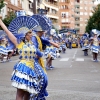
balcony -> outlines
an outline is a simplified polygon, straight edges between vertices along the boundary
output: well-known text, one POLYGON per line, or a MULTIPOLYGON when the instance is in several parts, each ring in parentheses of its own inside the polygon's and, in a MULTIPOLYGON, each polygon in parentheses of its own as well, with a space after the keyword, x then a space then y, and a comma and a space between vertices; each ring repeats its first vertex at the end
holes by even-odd
POLYGON ((81 10, 77 8, 74 9, 75 12, 79 12, 81 10))
POLYGON ((79 6, 81 4, 79 2, 75 2, 75 6, 79 6))
POLYGON ((55 9, 58 11, 58 3, 52 2, 48 2, 44 0, 43 4, 47 7, 55 9))
POLYGON ((47 15, 49 18, 59 19, 58 13, 52 13, 48 12, 47 15))
POLYGON ((63 24, 70 24, 70 22, 60 22, 63 24))

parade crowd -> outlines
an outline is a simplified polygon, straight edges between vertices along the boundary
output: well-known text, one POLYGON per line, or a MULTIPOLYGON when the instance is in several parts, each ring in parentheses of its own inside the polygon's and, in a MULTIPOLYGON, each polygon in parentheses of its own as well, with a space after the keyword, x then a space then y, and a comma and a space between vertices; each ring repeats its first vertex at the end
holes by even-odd
POLYGON ((0 55, 1 63, 9 62, 10 61, 12 56, 16 56, 17 55, 19 56, 19 60, 15 65, 13 69, 12 78, 11 76, 12 86, 16 88, 17 88, 16 100, 46 100, 46 98, 44 97, 48 96, 48 93, 46 89, 48 85, 48 81, 47 74, 46 70, 50 70, 54 69, 54 66, 52 65, 52 61, 56 59, 61 57, 61 53, 65 53, 67 48, 72 49, 73 46, 72 45, 73 43, 76 44, 76 47, 81 47, 83 52, 84 52, 84 56, 88 56, 88 50, 89 52, 91 51, 93 55, 93 59, 91 59, 95 62, 98 62, 97 55, 98 57, 99 50, 99 46, 100 42, 99 41, 98 34, 97 30, 92 30, 92 35, 90 36, 87 34, 84 35, 80 37, 74 37, 76 38, 70 37, 65 37, 67 36, 63 33, 64 34, 56 34, 56 32, 53 28, 52 30, 52 24, 48 18, 44 15, 33 15, 32 17, 26 16, 19 16, 14 19, 10 24, 8 28, 5 25, 2 21, 1 19, 0 21, 0 25, 4 31, 2 32, 4 33, 0 38, 0 55), (43 58, 47 59, 46 60, 46 67, 44 64, 43 58), (4 59, 6 56, 6 62, 4 59))

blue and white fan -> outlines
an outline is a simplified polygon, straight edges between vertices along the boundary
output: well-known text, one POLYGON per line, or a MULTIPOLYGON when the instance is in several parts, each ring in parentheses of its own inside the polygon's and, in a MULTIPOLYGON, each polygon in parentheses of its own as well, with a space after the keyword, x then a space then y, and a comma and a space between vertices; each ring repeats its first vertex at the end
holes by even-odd
POLYGON ((20 16, 16 18, 10 23, 10 24, 8 28, 13 34, 16 33, 24 33, 25 30, 32 30, 38 26, 39 24, 34 18, 27 16, 20 16))
POLYGON ((50 23, 49 25, 48 23, 42 15, 41 15, 36 14, 32 16, 32 18, 36 19, 41 27, 43 31, 44 30, 48 32, 50 31, 51 27, 50 23))

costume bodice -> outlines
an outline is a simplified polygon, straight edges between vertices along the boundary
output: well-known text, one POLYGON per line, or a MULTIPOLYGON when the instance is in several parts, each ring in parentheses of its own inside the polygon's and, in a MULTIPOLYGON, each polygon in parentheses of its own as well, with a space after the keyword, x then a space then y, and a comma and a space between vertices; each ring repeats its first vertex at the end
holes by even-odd
POLYGON ((36 49, 34 45, 29 42, 26 43, 22 42, 16 47, 18 48, 18 52, 20 56, 19 59, 22 60, 33 60, 36 54, 36 49))
POLYGON ((85 47, 88 43, 88 40, 84 40, 84 45, 85 47))
POLYGON ((98 46, 99 46, 99 42, 97 38, 94 38, 93 45, 98 46))

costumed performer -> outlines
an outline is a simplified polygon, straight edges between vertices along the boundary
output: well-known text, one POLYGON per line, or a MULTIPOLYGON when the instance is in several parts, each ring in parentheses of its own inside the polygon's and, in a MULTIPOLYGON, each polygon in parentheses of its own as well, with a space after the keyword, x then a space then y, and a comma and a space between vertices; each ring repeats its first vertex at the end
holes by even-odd
POLYGON ((34 64, 35 60, 34 59, 37 54, 40 57, 42 57, 43 54, 36 48, 35 47, 31 41, 32 33, 31 31, 27 30, 25 30, 25 34, 24 32, 25 38, 21 41, 22 42, 18 44, 17 39, 7 28, 2 21, 1 19, 0 21, 0 25, 6 33, 7 34, 9 38, 18 49, 18 51, 20 55, 19 59, 20 61, 16 63, 16 65, 14 67, 14 72, 13 70, 11 81, 12 79, 12 86, 16 87, 17 89, 16 100, 29 100, 30 95, 30 93, 35 94, 36 94, 40 91, 39 90, 36 79, 36 75, 34 69, 34 64))
POLYGON ((97 57, 99 52, 99 47, 100 41, 98 40, 98 36, 96 35, 98 35, 96 31, 92 32, 94 33, 94 35, 91 42, 91 50, 93 54, 93 61, 98 62, 98 61, 97 57))

